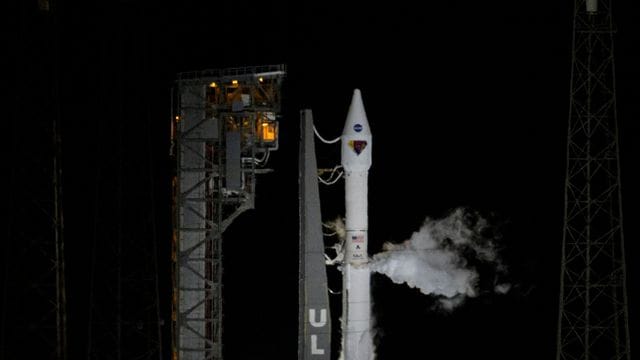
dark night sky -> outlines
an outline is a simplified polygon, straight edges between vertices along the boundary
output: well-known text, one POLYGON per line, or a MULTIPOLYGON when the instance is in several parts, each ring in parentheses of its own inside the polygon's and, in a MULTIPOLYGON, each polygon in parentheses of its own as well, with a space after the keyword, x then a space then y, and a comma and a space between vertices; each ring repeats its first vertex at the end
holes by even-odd
MULTIPOLYGON (((85 358, 91 266, 99 282, 95 297, 108 296, 110 241, 121 233, 129 250, 123 262, 132 273, 150 266, 147 246, 154 227, 157 233, 163 316, 168 316, 170 289, 170 173, 169 148, 170 88, 177 72, 213 68, 286 63, 288 67, 279 153, 272 157, 273 173, 263 176, 257 187, 257 209, 241 216, 225 235, 225 293, 224 342, 226 359, 295 358, 297 339, 297 169, 298 109, 312 107, 317 128, 330 139, 340 134, 353 88, 360 87, 375 141, 374 162, 370 174, 370 251, 376 252, 385 241, 403 242, 429 216, 438 218, 457 206, 467 206, 489 214, 504 228, 505 257, 516 289, 506 296, 475 299, 449 316, 431 311, 431 299, 375 275, 373 297, 381 329, 379 359, 460 359, 472 354, 479 358, 551 358, 555 352, 566 133, 568 112, 572 19, 572 1, 431 2, 423 5, 327 3, 288 5, 185 1, 154 2, 148 1, 74 2, 61 0, 58 6, 59 40, 60 108, 62 123, 71 359, 85 358)), ((636 308, 640 268, 634 260, 640 252, 637 242, 638 174, 634 173, 634 155, 639 153, 640 84, 640 15, 637 3, 617 1, 613 12, 618 30, 615 43, 625 226, 627 245, 632 340, 640 327, 640 312, 636 308)), ((16 16, 11 20, 9 81, 17 91, 11 119, 15 124, 40 116, 36 110, 21 111, 43 99, 53 80, 38 80, 56 66, 48 15, 37 11, 35 2, 14 1, 16 16)), ((330 220, 341 213, 341 187, 323 191, 323 216, 330 220)), ((337 164, 339 150, 318 146, 321 165, 337 164)), ((14 143, 23 139, 15 126, 14 143)))

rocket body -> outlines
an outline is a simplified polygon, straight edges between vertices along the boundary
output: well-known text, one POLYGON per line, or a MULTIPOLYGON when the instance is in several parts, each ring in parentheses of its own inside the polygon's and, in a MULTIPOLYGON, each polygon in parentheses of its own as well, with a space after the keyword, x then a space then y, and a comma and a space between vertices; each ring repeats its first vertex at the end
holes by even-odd
POLYGON ((354 93, 345 125, 341 138, 341 156, 345 177, 345 224, 346 236, 344 249, 345 253, 343 265, 343 281, 342 348, 345 360, 373 360, 373 343, 371 329, 370 282, 370 273, 367 248, 368 242, 368 171, 372 162, 372 137, 361 96, 360 91, 356 89, 354 93))

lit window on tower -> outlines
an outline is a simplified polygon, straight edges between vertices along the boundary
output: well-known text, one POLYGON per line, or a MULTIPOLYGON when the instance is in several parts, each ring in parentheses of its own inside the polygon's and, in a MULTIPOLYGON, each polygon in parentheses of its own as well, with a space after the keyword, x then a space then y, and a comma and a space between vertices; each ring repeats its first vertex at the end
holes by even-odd
POLYGON ((262 141, 267 142, 274 142, 276 139, 276 123, 274 122, 263 122, 261 128, 261 137, 262 141))

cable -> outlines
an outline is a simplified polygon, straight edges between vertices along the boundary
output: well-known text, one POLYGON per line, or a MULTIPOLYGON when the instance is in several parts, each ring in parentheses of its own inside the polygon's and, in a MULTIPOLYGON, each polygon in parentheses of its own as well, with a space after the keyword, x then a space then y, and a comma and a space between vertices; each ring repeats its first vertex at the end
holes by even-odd
MULTIPOLYGON (((328 180, 326 181, 332 181, 333 178, 335 173, 340 169, 344 168, 343 167, 342 165, 336 165, 332 170, 328 180)), ((340 172, 338 176, 340 177, 342 174, 342 172, 340 172)))
POLYGON ((332 180, 330 179, 329 181, 322 179, 319 175, 318 177, 319 181, 325 185, 332 185, 334 184, 342 177, 343 173, 341 170, 340 172, 336 178, 332 180))
POLYGON ((320 181, 321 182, 326 185, 332 185, 336 183, 342 176, 344 172, 340 171, 335 179, 334 176, 338 170, 342 168, 342 165, 336 165, 332 170, 330 175, 327 180, 326 180, 319 176, 318 177, 320 181))
POLYGON ((327 144, 332 144, 338 142, 341 138, 342 137, 338 137, 332 140, 327 140, 322 137, 319 133, 314 124, 313 128, 314 132, 319 139, 323 142, 327 144))
POLYGON ((254 162, 258 165, 260 165, 265 163, 268 161, 270 154, 270 150, 267 148, 264 154, 261 159, 255 158, 254 157, 254 162))

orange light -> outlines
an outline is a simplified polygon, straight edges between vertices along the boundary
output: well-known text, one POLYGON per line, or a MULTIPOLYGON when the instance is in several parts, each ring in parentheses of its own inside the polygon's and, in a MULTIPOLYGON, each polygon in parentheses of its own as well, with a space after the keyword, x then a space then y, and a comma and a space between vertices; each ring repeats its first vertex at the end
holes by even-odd
POLYGON ((238 85, 238 80, 232 80, 232 84, 234 85, 238 85))
POLYGON ((177 121, 181 120, 180 119, 180 116, 177 116, 176 114, 175 119, 177 121))
POLYGON ((275 124, 269 123, 263 123, 262 126, 262 140, 265 141, 272 142, 276 140, 276 128, 275 124))
POLYGON ((259 82, 262 83, 264 81, 263 77, 259 77, 259 82))
POLYGON ((215 82, 211 82, 209 85, 209 87, 214 88, 218 87, 217 86, 217 85, 215 82))

